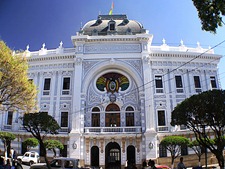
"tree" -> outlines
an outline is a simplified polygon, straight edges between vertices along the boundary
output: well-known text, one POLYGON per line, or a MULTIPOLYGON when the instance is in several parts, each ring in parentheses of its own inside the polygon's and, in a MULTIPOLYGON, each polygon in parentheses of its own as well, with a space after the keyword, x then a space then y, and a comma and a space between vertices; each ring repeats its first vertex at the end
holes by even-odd
POLYGON ((48 149, 53 151, 54 155, 55 158, 56 156, 56 150, 55 149, 57 148, 61 150, 65 149, 64 148, 63 144, 60 142, 56 140, 46 140, 45 142, 44 140, 45 147, 48 149))
POLYGON ((172 126, 179 125, 186 125, 190 130, 194 132, 196 139, 203 146, 208 148, 216 157, 221 168, 224 168, 224 161, 223 152, 225 145, 224 129, 225 129, 225 90, 213 90, 211 91, 207 91, 200 94, 191 96, 191 97, 186 99, 175 107, 171 114, 172 114, 171 124, 172 126), (212 143, 210 133, 211 131, 214 135, 214 140, 212 143))
POLYGON ((29 113, 23 115, 25 116, 21 117, 21 119, 23 122, 22 124, 25 129, 33 135, 33 137, 37 139, 40 145, 40 149, 43 154, 48 167, 50 169, 50 167, 49 163, 47 159, 46 153, 46 149, 44 144, 44 140, 48 133, 53 135, 58 134, 58 131, 56 131, 60 128, 56 120, 51 116, 44 112, 38 112, 36 113, 29 113))
POLYGON ((201 164, 201 157, 203 153, 203 149, 204 147, 200 144, 199 143, 197 140, 193 140, 192 142, 191 140, 188 146, 193 149, 195 153, 198 157, 199 164, 198 165, 200 168, 201 164))
POLYGON ((37 139, 35 138, 28 138, 23 142, 25 146, 26 146, 28 151, 32 148, 30 147, 34 147, 38 146, 39 143, 37 139))
POLYGON ((36 94, 37 92, 34 83, 30 82, 27 75, 28 65, 26 59, 22 54, 15 55, 14 56, 12 51, 7 47, 3 41, 0 41, 0 109, 4 110, 11 109, 18 109, 26 111, 24 112, 29 112, 35 108, 36 104, 36 94))
POLYGON ((222 19, 222 16, 225 16, 225 0, 192 0, 194 5, 197 9, 199 18, 200 18, 203 30, 208 31, 215 33, 216 33, 216 29, 220 26, 224 25, 224 23, 222 19))
POLYGON ((9 146, 10 146, 12 139, 13 141, 16 137, 13 133, 5 132, 0 132, 0 138, 2 141, 4 145, 5 157, 6 159, 7 157, 7 151, 9 146))
POLYGON ((162 146, 166 147, 166 148, 171 154, 171 168, 174 168, 174 161, 177 157, 181 155, 181 147, 183 146, 187 146, 189 144, 189 140, 186 138, 182 136, 166 136, 165 139, 164 137, 160 143, 162 146))

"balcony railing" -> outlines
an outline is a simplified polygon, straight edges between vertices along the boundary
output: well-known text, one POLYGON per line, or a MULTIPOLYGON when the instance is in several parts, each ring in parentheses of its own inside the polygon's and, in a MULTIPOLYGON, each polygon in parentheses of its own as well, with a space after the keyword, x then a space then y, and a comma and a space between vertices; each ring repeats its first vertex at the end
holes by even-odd
POLYGON ((157 129, 158 132, 168 132, 169 131, 169 127, 167 126, 158 126, 157 129))
POLYGON ((62 127, 59 129, 59 133, 68 133, 69 131, 68 127, 62 127))
POLYGON ((87 133, 141 133, 141 126, 133 126, 131 127, 85 127, 84 129, 86 134, 87 133))
POLYGON ((12 125, 4 125, 4 130, 12 130, 12 125))

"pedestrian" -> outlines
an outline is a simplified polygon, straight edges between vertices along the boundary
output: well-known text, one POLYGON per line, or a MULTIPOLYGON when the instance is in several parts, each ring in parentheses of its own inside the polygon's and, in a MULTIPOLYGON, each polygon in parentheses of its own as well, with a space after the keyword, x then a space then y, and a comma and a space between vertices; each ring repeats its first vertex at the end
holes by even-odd
POLYGON ((155 161, 153 160, 152 159, 149 163, 149 164, 151 168, 152 169, 157 169, 155 165, 155 161))
POLYGON ((0 169, 3 169, 4 167, 4 160, 0 155, 0 169))
POLYGON ((5 166, 4 169, 11 169, 11 167, 10 160, 8 158, 5 166))
POLYGON ((145 168, 150 169, 151 169, 151 161, 153 160, 149 159, 148 164, 149 165, 145 168))
POLYGON ((142 164, 142 169, 146 169, 147 167, 147 162, 144 160, 142 164))
POLYGON ((177 169, 186 169, 186 168, 183 162, 183 157, 180 157, 180 161, 177 165, 177 169))

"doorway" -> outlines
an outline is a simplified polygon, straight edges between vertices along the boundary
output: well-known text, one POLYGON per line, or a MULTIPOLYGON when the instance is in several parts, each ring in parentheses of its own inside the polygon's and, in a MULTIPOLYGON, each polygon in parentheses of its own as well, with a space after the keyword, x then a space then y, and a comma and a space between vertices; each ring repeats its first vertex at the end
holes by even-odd
POLYGON ((128 165, 131 164, 136 164, 136 158, 135 151, 135 147, 133 145, 129 145, 127 148, 127 157, 128 165))
POLYGON ((106 169, 120 169, 121 167, 121 149, 119 144, 115 142, 112 142, 108 143, 105 149, 105 165, 106 169))
POLYGON ((91 166, 94 167, 99 167, 99 148, 97 146, 93 146, 91 149, 91 166))

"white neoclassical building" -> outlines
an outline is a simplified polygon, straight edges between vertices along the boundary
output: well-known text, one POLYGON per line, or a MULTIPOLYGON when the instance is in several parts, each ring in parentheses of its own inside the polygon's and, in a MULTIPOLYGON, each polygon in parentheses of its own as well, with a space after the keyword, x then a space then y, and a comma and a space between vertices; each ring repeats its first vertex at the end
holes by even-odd
MULTIPOLYGON (((183 126, 171 127, 170 123, 172 109, 180 102, 194 94, 220 87, 217 68, 221 55, 214 54, 213 49, 203 49, 198 42, 195 48, 189 48, 181 41, 179 46, 174 47, 167 45, 165 39, 160 46, 152 46, 153 36, 137 21, 128 19, 126 15, 99 15, 96 20, 91 20, 84 25, 81 30, 71 37, 73 48, 64 48, 62 42, 57 49, 47 49, 45 45, 38 51, 29 51, 29 46, 25 52, 29 63, 29 78, 33 80, 38 89, 38 102, 40 111, 45 112, 54 117, 61 127, 58 135, 50 137, 61 141, 64 145, 65 149, 61 151, 61 155, 80 159, 83 165, 92 166, 101 166, 105 168, 118 168, 125 166, 127 161, 133 161, 139 166, 144 159, 155 159, 170 156, 160 144, 160 139, 165 135, 171 134, 188 133, 187 129, 183 126)), ((0 114, 0 130, 14 132, 18 138, 11 144, 21 153, 25 151, 22 142, 31 135, 24 130, 18 120, 20 113, 11 111, 0 114)), ((189 154, 189 149, 183 149, 183 154, 189 154)))

